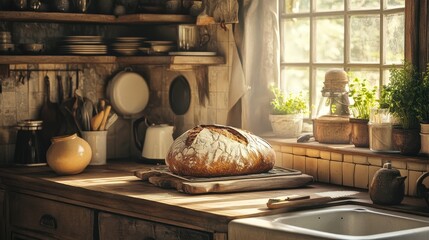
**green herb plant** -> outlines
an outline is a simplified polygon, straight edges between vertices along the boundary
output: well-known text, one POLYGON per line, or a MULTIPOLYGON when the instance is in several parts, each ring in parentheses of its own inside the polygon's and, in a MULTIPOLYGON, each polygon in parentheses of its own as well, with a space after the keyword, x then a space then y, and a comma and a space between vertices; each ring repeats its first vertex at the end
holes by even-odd
POLYGON ((413 129, 418 128, 419 124, 418 117, 417 103, 421 97, 420 95, 421 89, 421 74, 418 73, 412 64, 405 62, 401 67, 390 69, 390 81, 387 86, 384 87, 384 95, 383 104, 388 107, 390 113, 397 118, 403 129, 413 129))
POLYGON ((420 85, 419 91, 417 95, 417 99, 415 107, 417 112, 417 116, 418 120, 422 123, 429 123, 429 64, 425 72, 423 73, 421 81, 421 87, 420 85))
POLYGON ((271 102, 272 109, 271 114, 275 115, 279 115, 294 114, 303 113, 307 111, 307 103, 305 98, 302 92, 298 94, 294 94, 290 93, 286 95, 283 91, 275 86, 271 86, 270 88, 271 92, 275 95, 271 102))
POLYGON ((377 105, 376 94, 377 96, 377 86, 371 87, 367 79, 360 79, 356 77, 350 82, 349 86, 350 90, 349 91, 349 96, 353 99, 354 103, 350 107, 352 110, 354 117, 360 119, 369 119, 370 115, 371 109, 377 105))

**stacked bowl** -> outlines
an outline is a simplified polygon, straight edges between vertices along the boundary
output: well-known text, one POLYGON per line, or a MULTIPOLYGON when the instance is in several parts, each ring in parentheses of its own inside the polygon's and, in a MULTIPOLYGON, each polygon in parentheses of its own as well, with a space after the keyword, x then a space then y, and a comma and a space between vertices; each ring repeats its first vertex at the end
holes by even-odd
POLYGON ((0 31, 0 53, 2 54, 6 54, 14 52, 15 48, 15 44, 12 43, 12 41, 11 32, 5 31, 0 31))

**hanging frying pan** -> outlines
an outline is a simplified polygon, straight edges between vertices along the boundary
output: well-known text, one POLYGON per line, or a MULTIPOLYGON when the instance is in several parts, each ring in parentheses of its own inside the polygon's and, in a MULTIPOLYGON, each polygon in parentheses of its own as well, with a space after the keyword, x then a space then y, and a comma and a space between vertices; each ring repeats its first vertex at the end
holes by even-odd
POLYGON ((173 80, 170 86, 169 93, 169 100, 170 106, 173 112, 177 115, 184 115, 188 110, 190 106, 191 98, 191 91, 190 86, 188 82, 184 76, 180 75, 173 80))
POLYGON ((127 71, 122 71, 115 75, 113 79, 109 83, 107 90, 107 95, 116 113, 122 116, 130 117, 143 111, 148 103, 149 97, 149 89, 147 84, 144 78, 140 75, 134 72, 129 71, 125 70, 127 71))

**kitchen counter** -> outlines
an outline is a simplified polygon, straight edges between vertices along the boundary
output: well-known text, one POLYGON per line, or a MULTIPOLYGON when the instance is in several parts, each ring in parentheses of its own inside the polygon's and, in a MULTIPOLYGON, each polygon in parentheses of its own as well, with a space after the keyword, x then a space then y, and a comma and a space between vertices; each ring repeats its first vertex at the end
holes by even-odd
MULTIPOLYGON (((317 183, 301 188, 251 192, 216 194, 190 195, 178 192, 176 190, 159 188, 134 176, 133 171, 146 169, 154 166, 142 164, 134 161, 117 160, 119 161, 110 161, 106 166, 88 166, 82 174, 67 176, 57 176, 48 166, 34 167, 4 167, 0 169, 1 186, 7 191, 13 191, 93 209, 115 213, 161 223, 214 233, 223 233, 226 237, 228 223, 233 219, 275 214, 286 211, 282 209, 271 210, 266 207, 266 203, 269 198, 294 194, 310 194, 319 192, 351 189, 359 191, 354 200, 366 205, 371 203, 367 191, 335 185, 317 183)), ((429 217, 429 210, 423 199, 411 198, 407 197, 400 206, 382 207, 399 211, 415 213, 429 217)))

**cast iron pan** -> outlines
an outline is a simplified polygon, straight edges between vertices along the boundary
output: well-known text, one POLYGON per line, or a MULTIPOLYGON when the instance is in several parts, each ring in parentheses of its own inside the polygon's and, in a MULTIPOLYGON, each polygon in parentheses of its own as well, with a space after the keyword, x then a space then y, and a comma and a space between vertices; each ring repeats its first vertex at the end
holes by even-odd
POLYGON ((170 86, 169 95, 169 100, 170 106, 173 112, 177 115, 181 115, 185 114, 188 110, 190 105, 191 99, 191 92, 190 87, 188 82, 184 76, 180 75, 173 80, 170 86))

